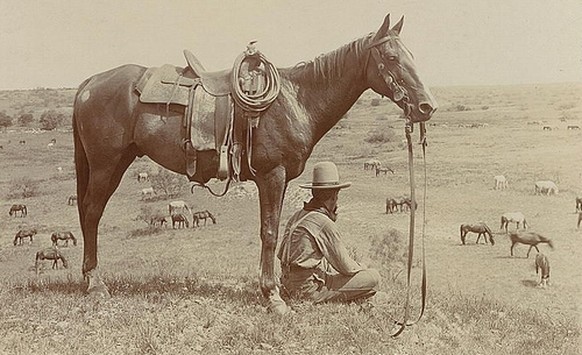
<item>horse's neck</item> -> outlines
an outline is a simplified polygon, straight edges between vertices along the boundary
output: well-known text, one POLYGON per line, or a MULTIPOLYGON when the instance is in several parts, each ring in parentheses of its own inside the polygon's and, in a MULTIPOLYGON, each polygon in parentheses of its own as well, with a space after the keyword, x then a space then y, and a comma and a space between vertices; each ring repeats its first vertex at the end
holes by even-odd
POLYGON ((355 103, 367 88, 364 73, 365 59, 362 54, 357 55, 353 54, 343 57, 344 63, 336 69, 337 73, 333 74, 320 72, 315 68, 316 64, 312 63, 305 66, 303 74, 298 72, 297 76, 292 75, 289 79, 297 91, 296 95, 298 103, 306 115, 309 122, 316 142, 340 120, 355 103))

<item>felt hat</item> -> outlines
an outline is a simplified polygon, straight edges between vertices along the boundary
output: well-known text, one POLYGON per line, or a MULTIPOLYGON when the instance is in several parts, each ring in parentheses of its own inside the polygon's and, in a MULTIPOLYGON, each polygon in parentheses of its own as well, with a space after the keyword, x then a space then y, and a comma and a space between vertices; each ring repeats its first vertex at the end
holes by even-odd
POLYGON ((338 170, 336 166, 333 162, 320 162, 315 164, 313 168, 312 179, 311 183, 298 185, 302 188, 309 189, 338 189, 345 188, 351 186, 351 182, 340 183, 338 170))

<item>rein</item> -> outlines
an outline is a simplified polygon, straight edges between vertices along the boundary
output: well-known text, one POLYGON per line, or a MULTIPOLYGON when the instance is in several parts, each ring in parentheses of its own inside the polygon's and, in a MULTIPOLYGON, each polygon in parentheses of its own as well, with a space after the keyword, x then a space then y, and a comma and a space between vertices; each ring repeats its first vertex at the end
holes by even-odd
POLYGON ((416 191, 415 180, 412 142, 411 135, 413 131, 413 124, 411 118, 412 109, 409 103, 409 98, 407 90, 399 84, 394 75, 386 66, 382 61, 381 55, 377 46, 390 40, 392 38, 387 36, 370 43, 367 47, 370 51, 366 61, 366 69, 370 54, 373 58, 378 70, 378 75, 382 77, 384 81, 393 93, 393 101, 396 102, 402 101, 404 105, 404 113, 406 118, 405 133, 407 142, 410 189, 410 196, 412 203, 410 211, 409 232, 407 270, 407 280, 406 295, 404 309, 404 315, 402 321, 393 320, 395 324, 399 326, 398 330, 390 335, 395 338, 402 333, 407 326, 411 326, 417 323, 422 317, 426 308, 427 286, 425 251, 426 202, 427 186, 426 151, 427 142, 426 139, 426 128, 424 123, 420 123, 420 142, 423 154, 424 178, 423 201, 423 219, 421 244, 422 250, 422 270, 421 293, 421 309, 417 319, 409 322, 410 316, 411 276, 414 248, 415 222, 415 213, 417 206, 415 191, 416 191))

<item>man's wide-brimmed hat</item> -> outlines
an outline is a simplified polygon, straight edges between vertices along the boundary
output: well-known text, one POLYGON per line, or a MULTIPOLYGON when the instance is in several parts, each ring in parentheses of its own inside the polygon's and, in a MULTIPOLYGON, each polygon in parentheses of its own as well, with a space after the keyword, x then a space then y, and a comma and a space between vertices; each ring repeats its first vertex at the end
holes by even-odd
POLYGON ((340 183, 338 170, 336 166, 333 162, 319 162, 313 166, 312 183, 298 185, 302 188, 309 189, 338 189, 345 188, 351 186, 351 182, 340 183))

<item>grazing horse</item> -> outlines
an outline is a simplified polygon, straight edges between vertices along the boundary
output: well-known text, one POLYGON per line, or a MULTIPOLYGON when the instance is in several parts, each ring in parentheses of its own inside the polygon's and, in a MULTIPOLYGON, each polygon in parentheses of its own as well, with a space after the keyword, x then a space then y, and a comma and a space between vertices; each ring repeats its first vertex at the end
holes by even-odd
POLYGON ((205 226, 208 218, 212 219, 213 224, 216 224, 216 219, 208 210, 204 210, 206 211, 195 212, 192 214, 193 218, 193 227, 198 227, 200 222, 200 220, 204 220, 204 224, 205 226))
POLYGON ((392 172, 390 173, 394 174, 394 171, 388 167, 376 167, 375 170, 375 176, 377 176, 381 173, 384 173, 382 174, 387 175, 388 172, 392 172))
POLYGON ((536 244, 542 243, 546 243, 552 248, 554 247, 551 239, 544 237, 537 233, 533 232, 528 232, 516 231, 511 233, 510 233, 509 237, 511 241, 511 245, 510 252, 511 256, 513 256, 513 249, 516 243, 520 243, 530 245, 526 257, 529 257, 530 252, 532 248, 535 248, 538 253, 540 252, 536 244))
POLYGON ((154 189, 151 187, 147 188, 145 188, 141 190, 141 199, 143 200, 147 200, 152 199, 155 194, 156 194, 154 189))
POLYGON ((536 274, 539 274, 540 269, 541 271, 541 279, 539 285, 541 287, 545 287, 549 285, 550 270, 550 266, 548 258, 543 254, 542 253, 538 253, 535 260, 536 274))
POLYGON ((547 196, 553 194, 558 194, 559 190, 556 184, 552 181, 547 180, 549 181, 539 181, 535 182, 534 187, 534 193, 537 194, 544 194, 547 196))
POLYGON ((14 246, 18 245, 22 245, 22 239, 25 238, 30 238, 30 244, 34 243, 33 242, 33 236, 37 234, 37 230, 34 228, 26 228, 24 229, 20 229, 16 234, 13 242, 14 246))
POLYGON ((167 222, 166 216, 159 214, 157 214, 150 217, 150 226, 158 226, 163 227, 167 222))
POLYGON ((174 201, 170 202, 168 207, 169 209, 169 214, 172 215, 176 213, 182 213, 189 212, 187 213, 192 214, 191 210, 185 202, 181 200, 177 200, 179 201, 174 201))
POLYGON ((575 201, 576 205, 576 212, 582 212, 582 197, 576 197, 575 201))
POLYGON ((77 195, 70 195, 67 200, 67 204, 71 206, 75 205, 77 202, 77 195))
MULTIPOLYGON (((365 91, 369 89, 392 100, 403 110, 405 118, 411 123, 424 122, 430 119, 438 106, 432 94, 420 79, 411 54, 400 38, 403 18, 391 28, 388 15, 377 31, 353 41, 337 49, 292 67, 279 69, 280 92, 268 109, 262 111, 257 127, 242 132, 252 131, 239 176, 241 181, 252 180, 258 187, 260 212, 260 238, 261 242, 259 286, 270 310, 285 314, 289 309, 280 296, 275 268, 275 257, 283 199, 289 182, 301 175, 315 146, 326 133, 339 122, 365 91)), ((88 284, 87 292, 109 297, 108 289, 99 276, 97 254, 98 225, 108 200, 117 188, 126 170, 137 156, 147 156, 160 165, 174 172, 186 175, 187 171, 182 141, 186 131, 182 119, 184 113, 166 109, 166 105, 140 103, 135 86, 146 71, 146 67, 129 64, 92 76, 80 85, 74 101, 73 118, 74 147, 80 222, 84 237, 83 274, 88 284)), ((219 164, 218 153, 208 152, 211 161, 198 160, 196 172, 190 179, 200 183, 205 183, 218 176, 219 164)), ((208 73, 188 68, 187 72, 216 81, 220 73, 208 73)), ((243 128, 249 126, 242 120, 243 128)))
POLYGON ((187 218, 184 214, 180 213, 175 214, 171 215, 172 223, 172 228, 176 229, 176 223, 178 227, 179 228, 188 228, 189 226, 189 222, 187 218))
POLYGON ((547 130, 550 131, 553 129, 549 126, 543 126, 543 130, 547 130))
POLYGON ((10 209, 9 211, 9 215, 12 216, 13 214, 16 218, 17 215, 17 212, 20 212, 20 216, 23 217, 27 216, 27 206, 23 204, 13 204, 10 209))
POLYGON ((501 230, 505 229, 505 232, 508 233, 508 225, 511 221, 511 223, 516 223, 516 228, 519 229, 521 224, 525 230, 528 227, 524 214, 520 212, 513 212, 511 213, 504 213, 501 217, 501 224, 500 228, 501 230))
POLYGON ((53 260, 52 269, 58 269, 58 260, 61 260, 64 268, 68 268, 68 264, 66 259, 56 247, 52 247, 50 248, 46 248, 41 250, 36 253, 35 260, 35 270, 38 275, 40 267, 40 262, 44 260, 53 260))
POLYGON ((398 207, 399 203, 393 198, 387 198, 386 201, 386 214, 390 213, 391 214, 398 211, 398 207))
POLYGON ((139 172, 137 176, 137 182, 144 182, 149 181, 149 176, 148 174, 144 172, 139 172))
POLYGON ((63 231, 65 232, 53 232, 51 235, 51 239, 53 247, 58 245, 58 240, 62 240, 65 241, 65 245, 67 248, 70 239, 75 247, 77 245, 77 241, 72 232, 68 231, 63 231))
POLYGON ((494 247, 495 241, 494 243, 493 235, 489 227, 483 222, 480 222, 476 224, 461 224, 460 229, 460 235, 463 245, 465 244, 466 236, 469 232, 479 233, 477 238, 476 243, 477 245, 482 235, 487 244, 487 236, 489 236, 489 240, 494 247))
POLYGON ((507 188, 508 187, 508 183, 506 177, 502 175, 498 175, 494 177, 495 182, 495 186, 494 189, 497 190, 503 190, 507 188))
POLYGON ((371 159, 367 161, 365 161, 363 166, 364 170, 373 170, 381 166, 381 162, 379 160, 375 159, 371 159))

